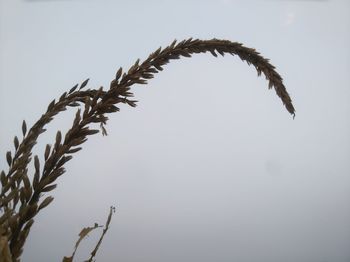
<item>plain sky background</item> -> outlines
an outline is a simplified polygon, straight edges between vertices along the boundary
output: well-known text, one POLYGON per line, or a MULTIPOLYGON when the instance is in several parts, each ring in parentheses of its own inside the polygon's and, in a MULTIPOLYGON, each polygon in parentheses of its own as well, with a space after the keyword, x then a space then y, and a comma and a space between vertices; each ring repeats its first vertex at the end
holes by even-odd
MULTIPOLYGON (((242 42, 249 47, 253 47, 270 59, 282 76, 296 108, 296 119, 292 119, 263 77, 258 78, 254 68, 231 56, 217 58, 204 54, 172 62, 146 86, 137 85, 133 87, 138 104, 137 108, 122 106, 121 112, 111 115, 107 128, 110 136, 97 135, 91 138, 66 166, 67 173, 58 180, 58 188, 52 193, 56 200, 38 215, 24 250, 23 261, 60 261, 64 255, 70 255, 82 227, 105 222, 111 204, 117 207, 112 223, 97 256, 97 261, 150 262, 208 261, 232 262, 350 262, 350 256, 350 26, 350 1, 298 1, 276 0, 244 1, 222 0, 215 1, 155 0, 144 1, 62 0, 0 0, 0 153, 0 165, 6 170, 5 152, 13 148, 13 135, 21 135, 21 123, 24 118, 30 127, 45 110, 50 101, 71 88, 74 84, 90 78, 89 88, 108 87, 119 65, 128 68, 138 58, 143 59, 160 46, 165 46, 173 40, 191 37, 203 39, 219 38, 242 42)), ((68 130, 76 111, 70 109, 48 126, 49 131, 41 137, 35 151, 42 159, 45 143, 53 143, 56 130, 68 130)), ((96 230, 79 248, 76 261, 86 260, 99 235, 96 230)))

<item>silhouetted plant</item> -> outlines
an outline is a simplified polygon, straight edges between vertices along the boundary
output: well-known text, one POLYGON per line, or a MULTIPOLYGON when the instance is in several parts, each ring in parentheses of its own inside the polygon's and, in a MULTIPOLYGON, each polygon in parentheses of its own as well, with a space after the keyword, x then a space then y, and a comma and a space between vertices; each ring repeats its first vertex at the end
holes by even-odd
MULTIPOLYGON (((57 178, 65 173, 64 164, 72 159, 73 154, 81 150, 81 146, 89 136, 100 132, 100 130, 90 128, 91 124, 98 123, 103 135, 107 135, 105 127, 108 119, 107 114, 119 111, 118 104, 127 104, 135 108, 137 101, 131 99, 133 93, 129 91, 133 84, 146 84, 148 79, 153 78, 155 74, 163 70, 163 66, 172 60, 182 57, 191 57, 192 54, 209 52, 215 56, 227 54, 236 55, 242 60, 255 67, 259 76, 263 73, 268 81, 269 89, 274 88, 288 112, 294 116, 295 112, 292 102, 280 76, 266 58, 262 57, 255 49, 245 47, 240 43, 217 39, 207 40, 190 39, 179 42, 175 41, 165 48, 159 48, 141 63, 139 59, 125 72, 120 68, 111 82, 108 90, 104 91, 102 87, 98 89, 85 89, 88 83, 88 78, 80 86, 76 85, 58 99, 51 102, 46 111, 34 125, 28 130, 25 120, 22 124, 22 140, 15 136, 13 142, 15 150, 6 152, 6 159, 9 167, 7 171, 2 171, 0 177, 2 185, 0 199, 0 251, 1 256, 0 261, 19 261, 26 240, 34 221, 34 217, 53 201, 53 197, 49 196, 43 199, 42 195, 55 189, 57 185, 57 178), (54 143, 46 145, 42 160, 36 155, 32 157, 32 150, 35 145, 40 134, 46 131, 45 125, 54 119, 56 115, 70 107, 78 107, 71 127, 64 136, 58 130, 54 143), (30 162, 34 162, 34 173, 29 175, 28 166, 30 162)), ((71 257, 65 257, 63 261, 72 261, 77 247, 86 234, 99 226, 95 223, 95 226, 82 229, 74 251, 71 257)), ((108 228, 114 208, 112 208, 105 227, 97 245, 88 261, 92 261, 108 228)))

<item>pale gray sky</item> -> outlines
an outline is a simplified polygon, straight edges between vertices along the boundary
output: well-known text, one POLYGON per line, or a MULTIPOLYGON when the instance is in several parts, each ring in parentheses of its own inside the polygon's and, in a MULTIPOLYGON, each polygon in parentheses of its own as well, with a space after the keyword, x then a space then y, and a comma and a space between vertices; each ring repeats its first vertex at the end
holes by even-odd
MULTIPOLYGON (((71 253, 80 229, 95 222, 104 223, 111 204, 118 207, 96 261, 124 261, 177 262, 181 261, 294 262, 350 262, 350 102, 350 1, 280 1, 276 0, 246 1, 221 0, 217 1, 152 0, 148 1, 58 0, 0 0, 0 151, 3 156, 12 146, 13 135, 21 135, 20 126, 24 118, 30 126, 44 112, 49 102, 71 88, 74 84, 90 78, 90 87, 108 86, 119 66, 128 67, 138 58, 146 58, 149 53, 173 40, 191 37, 205 39, 216 37, 241 42, 256 49, 271 60, 283 77, 297 111, 295 121, 287 112, 273 91, 267 89, 267 82, 236 57, 214 58, 207 54, 172 62, 146 86, 134 86, 136 99, 140 101, 137 108, 122 107, 121 112, 110 116, 107 138, 98 135, 91 138, 67 166, 67 173, 59 179, 58 188, 54 193, 55 201, 38 216, 25 247, 23 261, 61 261, 62 257, 71 253)), ((44 144, 53 142, 56 129, 67 130, 74 116, 73 110, 58 118, 40 140, 35 152, 42 156, 44 144)), ((85 260, 99 236, 94 232, 78 251, 77 261, 85 260)), ((5 157, 1 157, 0 165, 6 167, 5 157)))

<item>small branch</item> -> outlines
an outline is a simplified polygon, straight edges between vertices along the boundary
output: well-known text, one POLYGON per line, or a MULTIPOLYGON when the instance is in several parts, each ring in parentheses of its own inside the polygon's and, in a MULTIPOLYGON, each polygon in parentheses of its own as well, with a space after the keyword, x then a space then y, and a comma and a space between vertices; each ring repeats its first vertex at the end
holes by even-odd
POLYGON ((101 244, 103 239, 109 228, 109 225, 111 221, 112 216, 115 211, 115 207, 111 206, 110 208, 110 212, 108 217, 106 223, 105 227, 99 240, 94 249, 91 253, 91 255, 89 259, 84 262, 90 262, 94 261, 92 259, 95 257, 99 247, 100 247, 101 244))

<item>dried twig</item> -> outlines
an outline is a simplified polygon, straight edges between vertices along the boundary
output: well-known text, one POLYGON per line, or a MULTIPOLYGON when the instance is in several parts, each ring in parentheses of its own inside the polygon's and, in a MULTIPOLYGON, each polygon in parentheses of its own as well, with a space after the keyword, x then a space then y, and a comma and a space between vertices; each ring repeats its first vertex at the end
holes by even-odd
POLYGON ((100 238, 94 249, 91 253, 91 254, 90 258, 85 262, 92 262, 94 257, 95 257, 98 250, 101 244, 104 237, 107 232, 108 231, 112 216, 115 211, 115 207, 111 206, 113 207, 110 207, 110 212, 107 219, 106 223, 100 238))

